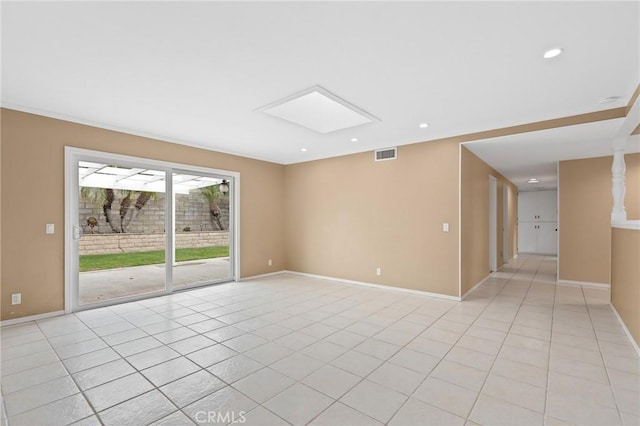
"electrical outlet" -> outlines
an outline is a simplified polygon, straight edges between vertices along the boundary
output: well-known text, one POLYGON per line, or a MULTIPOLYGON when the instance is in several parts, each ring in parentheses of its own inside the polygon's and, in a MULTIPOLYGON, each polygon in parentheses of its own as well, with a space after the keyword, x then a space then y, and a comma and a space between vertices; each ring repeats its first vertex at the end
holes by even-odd
POLYGON ((46 234, 54 234, 55 230, 55 228, 54 224, 46 224, 46 226, 45 230, 46 234))
POLYGON ((377 276, 381 276, 381 268, 379 267, 377 268, 376 269, 376 274, 377 276))
POLYGON ((11 301, 12 305, 17 305, 21 304, 21 293, 11 294, 11 301))
POLYGON ((443 224, 442 228, 443 232, 449 232, 449 223, 443 223, 443 224))
POLYGON ((272 266, 273 264, 272 259, 269 259, 268 262, 268 266, 272 266))

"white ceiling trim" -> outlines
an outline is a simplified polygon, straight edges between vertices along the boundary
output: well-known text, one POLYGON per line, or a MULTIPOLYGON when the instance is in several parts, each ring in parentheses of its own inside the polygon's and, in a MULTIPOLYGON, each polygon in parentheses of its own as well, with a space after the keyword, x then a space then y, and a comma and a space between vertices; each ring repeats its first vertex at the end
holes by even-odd
POLYGON ((17 105, 5 102, 0 102, 0 107, 17 111, 70 122, 76 124, 104 129, 159 141, 197 148, 219 153, 243 157, 256 160, 285 165, 287 163, 283 163, 264 157, 259 157, 239 152, 226 150, 223 148, 212 147, 202 143, 179 139, 174 139, 160 135, 143 131, 111 125, 106 123, 94 121, 55 112, 38 109, 21 105, 17 105))

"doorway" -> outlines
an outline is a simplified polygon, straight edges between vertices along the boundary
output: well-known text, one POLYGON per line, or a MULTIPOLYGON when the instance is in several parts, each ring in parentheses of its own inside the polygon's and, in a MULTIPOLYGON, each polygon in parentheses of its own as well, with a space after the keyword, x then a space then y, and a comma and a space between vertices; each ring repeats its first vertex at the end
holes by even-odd
POLYGON ((150 297, 197 286, 234 281, 239 272, 237 234, 239 174, 231 172, 66 147, 65 291, 65 311, 70 312, 150 297))
POLYGON ((510 241, 509 213, 509 189, 507 185, 503 183, 503 198, 502 196, 503 203, 502 207, 503 211, 503 221, 502 225, 503 229, 503 263, 507 263, 511 260, 510 255, 511 252, 509 243, 510 241))
POLYGON ((489 269, 491 273, 497 271, 497 179, 493 176, 489 175, 489 252, 489 269))

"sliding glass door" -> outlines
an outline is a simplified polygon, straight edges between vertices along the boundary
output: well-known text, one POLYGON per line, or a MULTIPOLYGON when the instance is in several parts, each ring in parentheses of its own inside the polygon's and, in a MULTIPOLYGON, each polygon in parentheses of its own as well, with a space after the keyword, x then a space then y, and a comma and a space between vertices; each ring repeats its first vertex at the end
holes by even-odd
POLYGON ((101 153, 94 153, 69 148, 67 156, 67 227, 66 273, 70 298, 66 302, 66 310, 77 310, 148 297, 196 286, 231 281, 235 279, 235 197, 239 175, 201 168, 101 153))
POLYGON ((183 288, 213 282, 228 281, 233 277, 232 265, 230 261, 230 230, 232 223, 229 199, 232 190, 229 179, 185 171, 173 172, 174 216, 174 251, 172 279, 174 289, 183 288))
POLYGON ((78 197, 78 224, 80 228, 78 246, 79 273, 78 288, 78 302, 80 306, 129 297, 162 292, 167 288, 165 268, 166 249, 165 238, 167 202, 165 194, 166 172, 140 167, 130 167, 113 162, 103 163, 80 161, 78 165, 79 188, 78 197))

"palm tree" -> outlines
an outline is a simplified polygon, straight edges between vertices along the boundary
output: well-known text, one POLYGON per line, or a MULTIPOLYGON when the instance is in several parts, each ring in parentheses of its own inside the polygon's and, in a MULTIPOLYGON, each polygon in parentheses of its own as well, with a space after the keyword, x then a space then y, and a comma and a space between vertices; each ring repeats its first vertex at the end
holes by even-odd
POLYGON ((112 205, 116 198, 116 191, 109 188, 104 188, 82 187, 80 192, 83 199, 89 200, 97 204, 101 205, 106 221, 110 226, 113 233, 123 233, 128 232, 129 224, 134 220, 138 213, 146 204, 150 199, 156 197, 155 193, 144 191, 130 191, 118 190, 119 195, 122 196, 119 213, 120 219, 119 225, 115 223, 112 212, 112 205), (130 208, 132 199, 137 194, 134 210, 130 208))
MULTIPOLYGON (((104 201, 102 206, 104 215, 107 222, 110 226, 114 232, 118 232, 115 226, 112 218, 111 211, 112 204, 115 199, 115 194, 113 189, 104 189, 97 192, 93 192, 94 195, 101 194, 104 196, 104 201)), ((82 190, 87 190, 91 188, 82 188, 82 190)))
POLYGON ((221 210, 217 204, 217 201, 219 197, 223 196, 223 194, 220 190, 219 185, 213 185, 206 187, 200 188, 201 194, 208 200, 209 204, 209 209, 212 219, 220 230, 224 230, 224 227, 221 221, 221 210))
POLYGON ((120 218, 120 228, 121 232, 125 233, 125 226, 124 222, 130 207, 131 201, 131 196, 133 191, 125 191, 125 195, 122 199, 120 203, 120 212, 119 210, 120 218))
POLYGON ((151 198, 156 199, 156 193, 145 191, 139 192, 136 201, 134 205, 134 210, 132 210, 130 214, 126 220, 124 224, 124 228, 128 228, 129 224, 135 219, 138 213, 146 204, 151 198))

